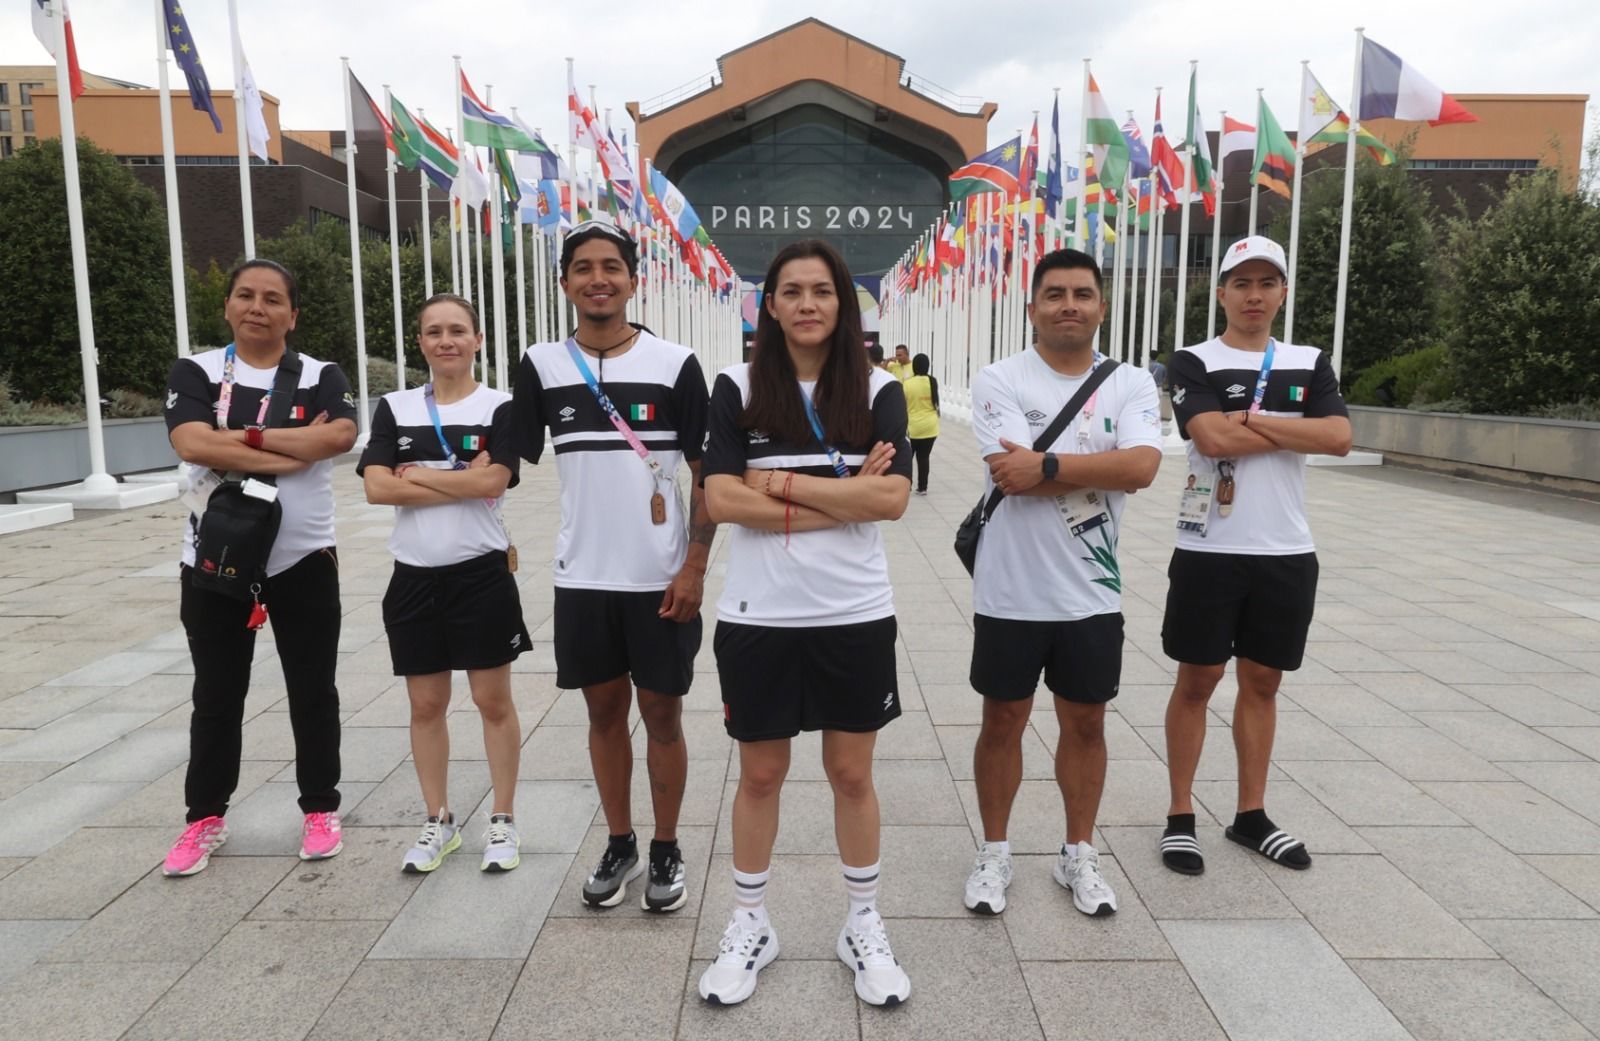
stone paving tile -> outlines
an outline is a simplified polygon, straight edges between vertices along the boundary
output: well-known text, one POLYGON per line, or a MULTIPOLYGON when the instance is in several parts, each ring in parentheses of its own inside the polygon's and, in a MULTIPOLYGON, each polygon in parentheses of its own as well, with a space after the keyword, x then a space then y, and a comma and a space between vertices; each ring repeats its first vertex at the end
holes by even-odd
MULTIPOLYGON (((1267 800, 1273 820, 1305 843, 1312 854, 1325 853, 1365 854, 1375 852, 1368 842, 1298 784, 1287 778, 1272 777, 1267 788, 1267 800)), ((1205 805, 1213 807, 1219 825, 1225 826, 1232 823, 1238 806, 1237 785, 1231 781, 1196 782, 1192 794, 1205 805)), ((1215 833, 1218 841, 1226 841, 1219 826, 1215 833)), ((1201 828, 1206 821, 1201 817, 1201 828)))
POLYGON ((33 964, 41 953, 50 949, 82 925, 76 920, 0 920, 0 987, 33 964))
MULTIPOLYGON (((404 827, 419 830, 429 812, 423 803, 418 781, 410 762, 395 768, 386 780, 374 787, 355 806, 343 812, 344 823, 349 826, 404 827)), ((451 811, 461 819, 481 802, 491 788, 487 761, 450 762, 447 793, 451 811)))
POLYGON ((99 828, 79 830, 45 853, 0 880, 0 919, 88 919, 122 894, 162 860, 173 837, 164 829, 121 829, 99 828))
POLYGON ((1286 682, 1281 690, 1306 711, 1324 723, 1341 730, 1347 726, 1419 728, 1421 723, 1364 688, 1353 683, 1305 685, 1286 682))
MULTIPOLYGON (((294 782, 267 782, 243 799, 231 804, 227 816, 230 838, 217 856, 297 855, 301 847, 303 814, 298 805, 299 789, 294 782)), ((351 813, 374 786, 370 783, 341 783, 338 788, 341 794, 340 816, 351 813)))
POLYGON ((1511 686, 1473 685, 1460 684, 1457 689, 1478 701, 1515 720, 1528 726, 1600 726, 1600 715, 1583 708, 1567 699, 1532 685, 1511 686))
POLYGON ((0 763, 0 801, 7 799, 61 769, 64 764, 40 762, 36 763, 21 762, 17 763, 0 763))
MULTIPOLYGON (((158 779, 147 784, 88 822, 88 827, 152 827, 166 829, 172 840, 182 831, 185 813, 184 782, 188 767, 185 763, 170 770, 158 779)), ((245 761, 240 764, 239 785, 232 796, 236 805, 281 770, 285 764, 267 761, 245 761)))
POLYGON ((1418 1041, 1502 1041, 1515 1036, 1565 1041, 1589 1040, 1594 1036, 1512 967, 1503 961, 1359 960, 1349 964, 1418 1041))
MULTIPOLYGON (((1001 922, 970 920, 901 920, 888 921, 889 935, 896 954, 911 979, 912 991, 907 1004, 890 1009, 860 1008, 862 1041, 903 1038, 980 1039, 1023 1039, 1044 1037, 1019 965, 1011 955, 1001 922)), ((841 974, 843 986, 851 986, 848 974, 841 974)))
POLYGON ((523 854, 519 868, 508 873, 481 873, 477 858, 451 856, 440 868, 427 876, 372 948, 370 958, 401 959, 523 958, 530 950, 572 859, 571 855, 523 854))
POLYGON ((1461 818, 1379 762, 1296 762, 1283 764, 1282 768, 1305 789, 1349 825, 1378 824, 1405 825, 1460 824, 1461 818))
POLYGON ((1421 722, 1478 755, 1492 762, 1531 761, 1572 761, 1584 759, 1582 754, 1518 722, 1496 712, 1419 712, 1415 714, 1421 722))
POLYGON ((163 651, 127 651, 99 658, 92 663, 48 681, 49 686, 74 687, 92 686, 113 687, 125 686, 168 667, 178 660, 187 658, 187 650, 167 650, 163 651))
POLYGON ((616 1016, 596 1014, 596 996, 615 986, 620 966, 627 965, 626 1006, 619 1013, 629 1035, 642 1038, 671 1038, 679 1016, 694 927, 688 920, 634 918, 602 921, 559 919, 546 923, 492 1035, 499 1041, 558 1037, 566 1039, 614 1039, 619 1023, 616 1016))
POLYGON ((1595 966, 1600 963, 1600 920, 1578 921, 1521 921, 1482 920, 1469 923, 1471 928, 1522 974, 1592 1032, 1600 1033, 1600 988, 1595 987, 1595 966))
POLYGON ((593 773, 588 750, 588 726, 540 726, 524 741, 518 775, 519 779, 592 779, 593 773))
POLYGON ((79 710, 35 730, 29 736, 0 746, 0 761, 39 762, 72 762, 85 756, 148 723, 154 716, 148 713, 96 713, 79 710))
POLYGON ((0 988, 0 1018, 13 1036, 31 1041, 116 1041, 189 968, 186 962, 145 962, 137 964, 105 965, 35 965, 13 977, 8 984, 0 988))
MULTIPOLYGON (((409 730, 401 728, 365 727, 343 726, 341 730, 340 749, 341 783, 360 782, 376 783, 385 780, 410 754, 409 730)), ((292 762, 272 779, 281 782, 292 782, 294 778, 294 766, 292 762)), ((288 750, 293 759, 293 744, 291 739, 288 750)))
POLYGON ((1297 921, 1163 921, 1163 931, 1202 995, 1216 1015, 1231 1041, 1281 1041, 1288 1037, 1306 1041, 1411 1041, 1410 1035, 1308 923, 1297 921))
POLYGON ((189 758, 189 734, 179 730, 146 728, 134 731, 117 739, 54 775, 54 781, 65 783, 86 782, 154 781, 189 758))
POLYGON ((1587 918, 1593 916, 1583 903, 1540 874, 1527 860, 1544 858, 1520 858, 1474 828, 1423 827, 1378 827, 1360 829, 1387 861, 1403 872, 1457 918, 1587 918))
POLYGON ((1536 855, 1520 858, 1525 862, 1595 909, 1600 911, 1600 855, 1536 855))
MULTIPOLYGON (((1013 858, 1013 881, 1007 892, 1007 908, 1001 916, 1016 956, 1021 961, 1154 961, 1176 957, 1115 858, 1108 855, 1101 860, 1103 874, 1118 897, 1119 908, 1115 915, 1103 918, 1087 917, 1073 907, 1071 893, 1057 883, 1052 874, 1055 856, 1017 856, 1013 858)), ((965 875, 947 882, 947 888, 959 900, 965 875)), ((971 857, 965 866, 970 870, 971 857)))
POLYGON ((1564 808, 1527 785, 1516 782, 1423 782, 1422 787, 1433 797, 1516 853, 1600 853, 1600 826, 1564 808))
POLYGON ((1512 775, 1473 754, 1441 734, 1422 725, 1404 727, 1376 726, 1347 726, 1339 728, 1342 734, 1407 780, 1509 780, 1512 775))
POLYGON ((307 1041, 345 1041, 356 1037, 366 1041, 418 1041, 419 1025, 437 1021, 440 1014, 440 990, 448 990, 448 1036, 459 1041, 488 1041, 523 964, 518 960, 438 961, 400 961, 370 960, 362 962, 317 1022, 307 1041))
POLYGON ((759 989, 748 1001, 736 1006, 711 1006, 698 996, 698 979, 710 964, 709 960, 691 961, 679 1017, 677 1037, 690 1041, 746 1041, 755 1037, 767 1041, 856 1041, 860 1036, 859 1016, 874 1011, 859 1007, 847 970, 838 962, 795 960, 783 947, 778 958, 761 972, 759 989))
MULTIPOLYGON (((422 876, 402 873, 400 867, 404 853, 417 838, 413 829, 348 827, 343 830, 344 848, 336 858, 302 863, 283 878, 247 915, 251 920, 308 921, 373 920, 388 922, 401 910, 422 881, 422 876)), ((456 857, 469 856, 458 851, 456 857)))
POLYGON ((1162 865, 1158 849, 1162 827, 1107 827, 1105 831, 1108 847, 1147 910, 1156 920, 1193 919, 1299 918, 1297 910, 1266 874, 1266 870, 1287 870, 1268 866, 1262 858, 1223 838, 1220 829, 1202 828, 1199 838, 1205 856, 1205 873, 1200 876, 1181 876, 1162 865))
POLYGON ((0 820, 5 820, 5 828, 0 831, 0 856, 37 856, 67 838, 72 832, 139 789, 138 782, 100 783, 59 783, 48 778, 26 788, 0 804, 0 820))
POLYGON ((1168 1041, 1224 1041, 1226 1036, 1182 965, 1172 961, 1135 963, 1094 961, 1061 963, 1023 961, 1023 972, 1047 1041, 1092 1038, 1096 1041, 1147 1041, 1156 1037, 1168 1041))
POLYGON ((1506 770, 1536 790, 1595 822, 1600 823, 1600 763, 1506 763, 1506 770))
POLYGON ((1600 761, 1600 727, 1563 727, 1559 728, 1539 728, 1540 733, 1555 740, 1587 757, 1592 760, 1600 761))
POLYGON ((207 1041, 219 1037, 248 1037, 255 1041, 300 1041, 340 990, 383 927, 375 922, 244 922, 234 928, 123 1036, 129 1041, 207 1041))
POLYGON ((71 688, 39 686, 0 700, 0 728, 36 729, 87 706, 109 694, 105 687, 85 687, 71 688))

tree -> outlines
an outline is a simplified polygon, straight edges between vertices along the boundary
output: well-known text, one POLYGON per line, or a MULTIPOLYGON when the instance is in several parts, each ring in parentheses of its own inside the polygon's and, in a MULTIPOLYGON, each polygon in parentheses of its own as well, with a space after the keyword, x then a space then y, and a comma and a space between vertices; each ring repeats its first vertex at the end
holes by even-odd
MULTIPOLYGON (((168 369, 177 355, 171 295, 167 289, 169 264, 164 212, 159 198, 121 166, 112 155, 80 137, 77 146, 100 386, 103 390, 126 389, 148 394, 161 394, 168 369)), ((66 207, 66 189, 61 141, 58 137, 30 145, 0 165, 0 213, 4 213, 4 233, 0 235, 0 280, 9 301, 6 336, 0 338, 0 373, 8 373, 12 391, 21 399, 65 402, 83 399, 81 353, 66 207)))
POLYGON ((299 314, 295 330, 290 336, 290 344, 298 351, 317 359, 338 364, 355 387, 356 383, 356 350, 348 226, 340 221, 326 218, 310 229, 305 221, 298 221, 278 237, 258 241, 257 256, 279 262, 295 276, 299 290, 299 314))
POLYGON ((1452 384, 1474 411, 1527 415, 1532 408, 1600 398, 1600 203, 1563 190, 1554 171, 1541 171, 1515 179, 1500 202, 1472 223, 1462 218, 1451 221, 1449 244, 1450 276, 1444 302, 1452 384))
MULTIPOLYGON (((1357 164, 1352 216, 1350 267, 1344 333, 1341 381, 1347 387, 1369 365, 1385 358, 1419 349, 1434 342, 1438 317, 1437 242, 1433 228, 1434 212, 1424 188, 1407 173, 1404 147, 1397 162, 1385 168, 1362 153, 1357 164)), ((1343 179, 1329 166, 1305 177, 1296 278, 1296 341, 1332 350, 1343 193, 1343 179)), ((1281 214, 1273 223, 1269 235, 1283 244, 1288 241, 1288 214, 1281 214)))

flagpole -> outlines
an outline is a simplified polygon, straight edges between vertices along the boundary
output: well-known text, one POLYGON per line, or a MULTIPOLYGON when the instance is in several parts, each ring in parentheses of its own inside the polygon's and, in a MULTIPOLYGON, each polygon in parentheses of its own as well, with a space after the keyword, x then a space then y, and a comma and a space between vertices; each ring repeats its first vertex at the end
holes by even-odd
MULTIPOLYGON (((512 224, 515 235, 514 256, 517 314, 517 349, 519 358, 528 345, 527 327, 526 274, 523 237, 522 208, 520 202, 515 202, 513 206, 512 224)), ((515 159, 510 159, 513 176, 517 181, 515 159)), ((517 110, 512 106, 511 111, 513 120, 517 121, 517 110)))
MULTIPOLYGON (((1305 159, 1306 132, 1303 126, 1296 130, 1296 161, 1291 208, 1291 218, 1288 254, 1287 293, 1284 340, 1291 344, 1294 324, 1296 276, 1300 218, 1302 173, 1305 159)), ((1302 84, 1301 109, 1303 113, 1307 96, 1306 81, 1309 74, 1309 60, 1302 60, 1302 84)))
MULTIPOLYGON (((570 102, 578 100, 576 95, 574 59, 568 55, 566 59, 569 103, 568 123, 568 188, 566 204, 571 208, 571 224, 576 227, 578 206, 577 145, 577 122, 581 117, 581 113, 570 112, 570 102)), ((554 271, 557 291, 556 300, 559 338, 566 340, 574 327, 571 323, 576 320, 569 313, 569 307, 560 282, 560 255, 564 250, 566 228, 563 223, 566 210, 559 210, 556 225, 556 239, 557 263, 554 271)), ((558 209, 562 201, 558 192, 558 209)))
MULTIPOLYGON (((1140 225, 1139 203, 1142 191, 1132 201, 1132 227, 1130 249, 1130 283, 1126 295, 1127 310, 1125 317, 1124 338, 1126 342, 1126 357, 1130 363, 1137 363, 1138 343, 1135 334, 1141 300, 1139 294, 1141 258, 1140 253, 1141 230, 1140 225)), ((1133 119, 1133 111, 1129 110, 1129 120, 1133 119)), ((1130 162, 1130 175, 1133 166, 1130 162)))
MULTIPOLYGON (((396 390, 405 390, 404 323, 402 310, 396 190, 396 165, 394 152, 386 146, 385 151, 388 197, 389 243, 396 367, 396 390)), ((385 113, 393 113, 392 93, 389 84, 383 84, 385 113)))
MULTIPOLYGON (((481 315, 486 316, 490 299, 485 292, 484 269, 483 220, 483 209, 481 205, 471 220, 472 227, 471 231, 476 267, 478 307, 481 315)), ((483 382, 487 385, 491 379, 490 341, 486 339, 480 358, 483 382)))
POLYGON ((1347 133, 1347 148, 1341 223, 1340 244, 1333 340, 1330 361, 1337 378, 1341 373, 1342 349, 1347 301, 1357 143, 1360 126, 1362 59, 1364 44, 1364 27, 1357 27, 1350 115, 1347 133))
POLYGON ((1119 189, 1114 250, 1114 270, 1112 328, 1111 336, 1114 355, 1120 360, 1126 360, 1123 334, 1122 303, 1125 291, 1124 269, 1126 257, 1125 242, 1128 189, 1131 179, 1131 162, 1124 169, 1123 182, 1119 189))
MULTIPOLYGON (((476 299, 473 290, 472 239, 472 208, 467 205, 464 195, 456 194, 457 202, 452 202, 452 225, 460 230, 459 248, 461 267, 460 284, 456 292, 470 302, 477 300, 477 309, 482 310, 481 293, 476 299)), ((461 90, 461 56, 457 53, 453 57, 454 75, 452 83, 458 166, 457 183, 464 183, 469 174, 469 155, 464 133, 464 106, 461 90)))
POLYGON ((255 258, 252 188, 250 174, 250 156, 247 137, 243 73, 244 60, 241 40, 238 29, 237 0, 228 0, 228 7, 235 81, 233 94, 243 222, 244 257, 248 260, 255 258))
POLYGON ((1087 246, 1087 165, 1084 158, 1088 155, 1087 128, 1089 105, 1089 84, 1091 76, 1091 59, 1083 58, 1083 81, 1080 116, 1080 148, 1079 152, 1080 168, 1075 216, 1074 243, 1079 250, 1085 250, 1087 246))
MULTIPOLYGON (((1194 195, 1194 163, 1195 141, 1186 140, 1184 151, 1184 195, 1180 226, 1173 348, 1174 354, 1183 347, 1187 289, 1188 249, 1192 203, 1194 195)), ((1192 87, 1188 105, 1187 123, 1195 125, 1195 92, 1192 87)), ((1195 84, 1198 60, 1191 60, 1191 85, 1195 84)), ((1186 138, 1193 136, 1186 133, 1186 138)))
MULTIPOLYGON (((1259 193, 1253 172, 1249 182, 1250 197, 1248 235, 1253 236, 1257 234, 1257 225, 1259 193)), ((1261 132, 1262 123, 1261 112, 1264 102, 1263 98, 1264 88, 1258 88, 1257 131, 1258 139, 1261 132)))
MULTIPOLYGON (((1223 201, 1227 181, 1225 176, 1214 176, 1217 187, 1217 198, 1213 216, 1213 232, 1208 313, 1207 339, 1215 338, 1218 302, 1216 293, 1220 266, 1223 201)), ((1226 110, 1220 110, 1220 128, 1223 135, 1227 133, 1226 110)), ((1254 218, 1255 196, 1252 186, 1250 234, 1254 233, 1254 218)), ((1226 153, 1220 147, 1218 152, 1226 153)))
POLYGON ((353 100, 348 56, 341 56, 344 92, 346 132, 345 153, 354 317, 359 403, 358 425, 359 429, 358 444, 364 446, 370 434, 368 377, 366 353, 366 337, 360 247, 359 217, 355 167, 357 148, 354 129, 353 100))
MULTIPOLYGON (((425 300, 431 298, 434 294, 432 262, 432 239, 430 211, 430 184, 425 163, 419 160, 418 170, 419 174, 422 235, 421 238, 426 296, 425 300)), ((419 121, 426 118, 420 107, 417 111, 419 121)))
POLYGON ((190 339, 188 324, 186 292, 186 269, 183 257, 183 243, 181 234, 180 203, 177 179, 167 51, 168 32, 164 0, 154 0, 157 34, 157 55, 165 192, 165 199, 178 357, 189 356, 190 339))
MULTIPOLYGON (((503 392, 509 391, 509 381, 506 367, 507 363, 505 277, 504 267, 502 190, 498 151, 490 147, 489 207, 492 236, 489 245, 493 285, 492 298, 494 306, 494 359, 497 388, 503 392)), ((485 84, 484 103, 492 105, 492 84, 485 84)))

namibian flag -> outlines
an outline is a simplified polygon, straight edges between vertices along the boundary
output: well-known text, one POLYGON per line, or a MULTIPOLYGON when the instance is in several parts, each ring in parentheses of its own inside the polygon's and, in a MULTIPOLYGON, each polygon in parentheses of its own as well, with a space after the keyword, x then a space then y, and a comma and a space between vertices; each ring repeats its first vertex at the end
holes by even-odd
POLYGON ((633 404, 628 407, 628 418, 635 421, 653 421, 656 413, 654 404, 633 404))
POLYGON ((483 446, 483 438, 478 435, 463 435, 462 440, 462 449, 471 451, 480 450, 483 446))
POLYGON ((976 193, 996 191, 1004 193, 1007 199, 1019 195, 1022 151, 1021 135, 971 160, 949 175, 951 200, 955 201, 976 193))

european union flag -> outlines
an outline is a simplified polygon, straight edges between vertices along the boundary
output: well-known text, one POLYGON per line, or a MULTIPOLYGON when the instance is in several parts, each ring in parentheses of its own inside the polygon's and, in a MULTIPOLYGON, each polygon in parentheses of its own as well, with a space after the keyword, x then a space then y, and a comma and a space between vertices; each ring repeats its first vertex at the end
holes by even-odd
POLYGON ((181 4, 174 2, 167 8, 168 46, 187 80, 193 109, 209 113, 216 132, 222 133, 223 127, 214 105, 208 80, 184 16, 181 4))

